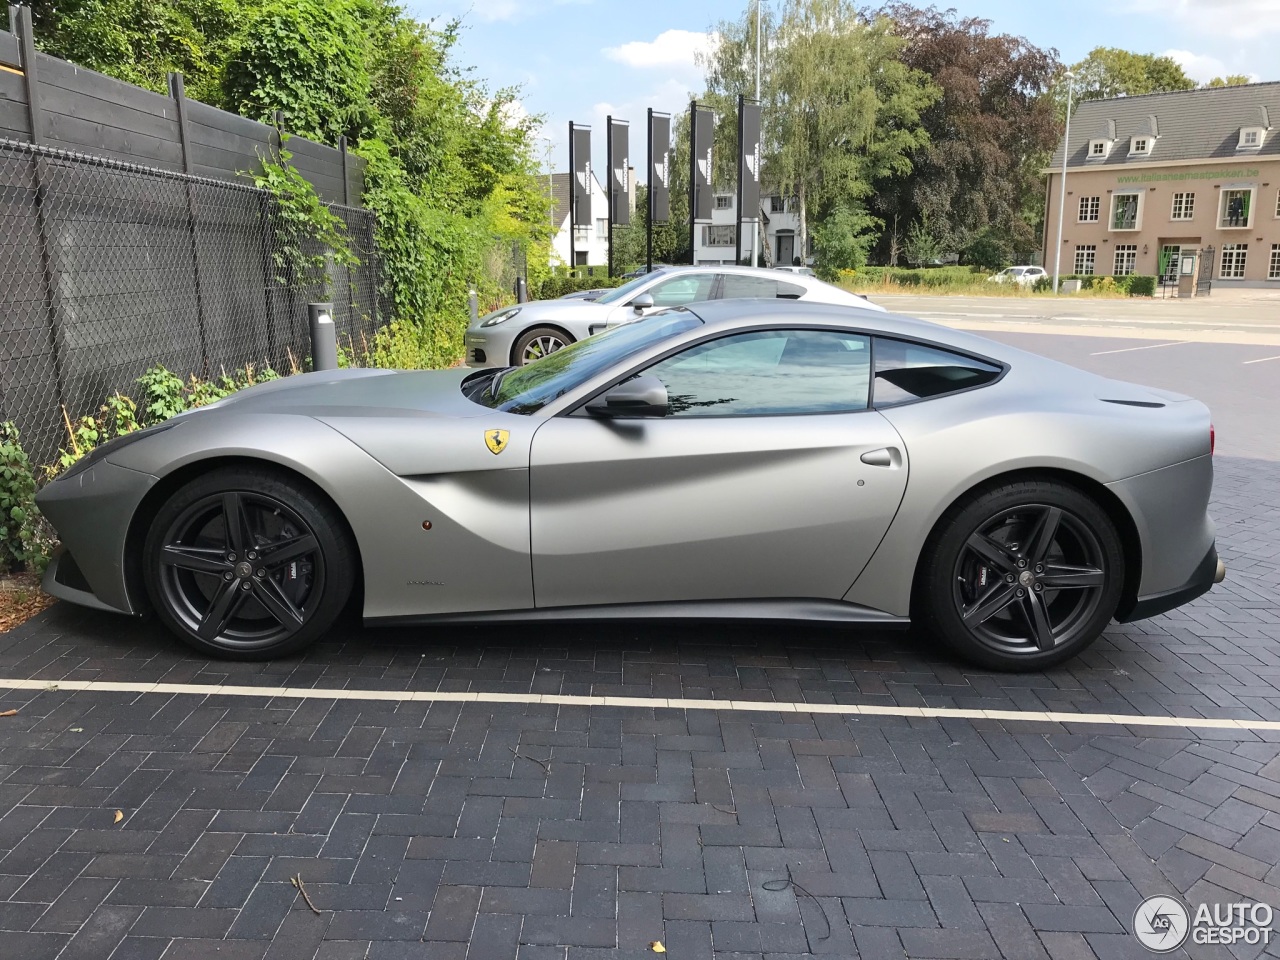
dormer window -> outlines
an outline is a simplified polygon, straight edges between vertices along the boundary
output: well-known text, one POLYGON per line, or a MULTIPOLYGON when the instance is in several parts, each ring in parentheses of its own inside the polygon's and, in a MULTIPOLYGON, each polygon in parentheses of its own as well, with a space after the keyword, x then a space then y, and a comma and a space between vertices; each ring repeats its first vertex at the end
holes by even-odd
POLYGON ((1129 156, 1145 156, 1150 154, 1153 142, 1153 138, 1149 136, 1136 136, 1131 138, 1130 152, 1129 156))
POLYGON ((1241 127, 1237 149, 1244 150, 1259 149, 1263 144, 1266 132, 1264 127, 1241 127))
POLYGON ((1112 141, 1105 139, 1094 139, 1089 141, 1088 159, 1093 160, 1105 159, 1108 155, 1111 147, 1112 141))

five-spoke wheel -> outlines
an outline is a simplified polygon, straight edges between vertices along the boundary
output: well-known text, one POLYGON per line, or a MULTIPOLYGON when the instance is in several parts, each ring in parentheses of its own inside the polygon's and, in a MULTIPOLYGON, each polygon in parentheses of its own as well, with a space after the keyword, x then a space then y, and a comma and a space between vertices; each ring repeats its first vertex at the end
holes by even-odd
POLYGON ((1096 638, 1116 611, 1123 583, 1123 550, 1113 522, 1092 499, 1071 486, 1040 481, 1010 484, 965 498, 941 521, 927 548, 917 581, 916 619, 966 656, 998 669, 1039 669, 1073 656, 1096 638))
POLYGON ((300 649, 324 632, 345 603, 352 587, 352 550, 343 524, 326 501, 297 480, 261 470, 227 469, 215 471, 179 490, 160 508, 143 549, 148 591, 161 619, 183 639, 203 652, 242 658, 265 658, 300 649))

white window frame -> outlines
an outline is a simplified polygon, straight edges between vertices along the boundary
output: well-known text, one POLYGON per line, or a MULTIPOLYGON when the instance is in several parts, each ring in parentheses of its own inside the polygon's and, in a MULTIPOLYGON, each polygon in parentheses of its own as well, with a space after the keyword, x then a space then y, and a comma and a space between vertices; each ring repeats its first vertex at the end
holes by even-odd
POLYGON ((1280 219, 1280 189, 1278 189, 1276 194, 1275 215, 1276 219, 1280 219))
POLYGON ((608 239, 609 233, 609 222, 608 218, 596 218, 595 223, 595 235, 597 239, 608 239))
POLYGON ((1182 192, 1173 194, 1170 220, 1176 221, 1191 221, 1194 217, 1195 200, 1196 196, 1195 192, 1182 192))
POLYGON ((1115 191, 1111 197, 1111 202, 1109 211, 1108 230, 1112 232, 1133 232, 1141 230, 1145 191, 1137 190, 1115 191), (1132 226, 1116 227, 1117 201, 1124 197, 1136 197, 1136 207, 1132 226))
POLYGON ((1248 243, 1227 243, 1222 245, 1219 266, 1219 279, 1230 280, 1235 279, 1244 279, 1247 267, 1248 243), (1228 272, 1228 258, 1230 254, 1231 272, 1228 272))
POLYGON ((1117 244, 1114 251, 1113 276, 1122 276, 1136 273, 1137 243, 1133 244, 1117 244))
POLYGON ((1265 141, 1267 132, 1265 128, 1259 126, 1241 127, 1236 150, 1256 150, 1261 148, 1265 141), (1247 142, 1249 137, 1253 137, 1256 142, 1247 142))
POLYGON ((734 205, 734 196, 731 194, 718 194, 714 196, 714 208, 721 210, 733 209, 734 205))
POLYGON ((1147 156, 1151 154, 1154 144, 1154 137, 1146 135, 1131 137, 1130 144, 1129 156, 1147 156))
POLYGON ((1280 281, 1280 243, 1273 243, 1271 246, 1267 280, 1280 281))
POLYGON ((1089 141, 1089 146, 1087 156, 1087 160, 1102 160, 1108 158, 1113 141, 1106 139, 1093 139, 1089 141))
POLYGON ((1079 198, 1078 215, 1077 223, 1095 223, 1099 221, 1100 213, 1100 196, 1083 196, 1079 198), (1090 208, 1086 211, 1086 205, 1090 208))
POLYGON ((1232 187, 1222 189, 1219 198, 1217 228, 1223 230, 1245 230, 1252 229, 1256 210, 1257 188, 1251 186, 1247 187, 1232 187), (1227 216, 1228 196, 1235 194, 1248 194, 1248 212, 1244 222, 1239 224, 1227 224, 1227 216))
POLYGON ((703 247, 731 247, 736 245, 735 225, 709 224, 703 226, 703 247))
POLYGON ((1097 248, 1095 244, 1077 244, 1075 250, 1074 264, 1075 268, 1073 273, 1080 276, 1096 274, 1096 258, 1097 248), (1088 266, 1088 271, 1082 268, 1088 266))

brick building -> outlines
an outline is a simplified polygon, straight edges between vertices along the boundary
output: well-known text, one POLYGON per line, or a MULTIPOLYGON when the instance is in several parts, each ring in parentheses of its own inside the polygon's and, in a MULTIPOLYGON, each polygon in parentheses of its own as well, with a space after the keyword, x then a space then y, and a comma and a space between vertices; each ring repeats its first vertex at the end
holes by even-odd
MULTIPOLYGON (((1061 274, 1141 274, 1167 276, 1176 270, 1180 252, 1197 247, 1211 262, 1211 279, 1222 286, 1280 286, 1280 82, 1081 102, 1073 113, 1067 151, 1066 198, 1061 250, 1061 274)), ((1063 149, 1061 143, 1047 172, 1044 265, 1053 270, 1058 220, 1063 149)))

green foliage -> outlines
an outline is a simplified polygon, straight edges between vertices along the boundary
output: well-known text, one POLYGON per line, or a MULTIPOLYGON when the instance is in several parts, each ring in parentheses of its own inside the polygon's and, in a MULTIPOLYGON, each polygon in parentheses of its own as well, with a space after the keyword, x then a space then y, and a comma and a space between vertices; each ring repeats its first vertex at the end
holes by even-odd
MULTIPOLYGON (((116 392, 99 409, 96 415, 82 417, 73 424, 64 407, 63 412, 70 446, 59 450, 58 465, 65 470, 96 447, 111 440, 140 428, 135 400, 116 392)), ((57 467, 46 467, 46 473, 51 477, 60 472, 57 467)))
POLYGON ((1009 244, 996 228, 989 227, 984 230, 969 244, 963 250, 961 256, 965 263, 993 272, 1001 270, 1012 264, 1012 256, 1009 244))
POLYGON ((186 409, 184 384, 183 380, 163 366, 156 366, 149 369, 136 381, 143 389, 144 419, 148 426, 163 421, 186 409))
POLYGON ((368 14, 370 7, 355 0, 271 0, 248 14, 248 19, 228 55, 223 84, 224 99, 230 109, 270 124, 275 110, 282 111, 286 130, 323 142, 333 143, 341 134, 356 139, 371 131, 368 14))
POLYGON ((39 513, 34 501, 36 481, 29 459, 20 442, 19 430, 12 422, 0 423, 0 573, 24 570, 30 564, 38 565, 38 523, 39 513))
POLYGON ((352 268, 360 263, 348 245, 346 225, 319 197, 314 188, 289 162, 291 154, 282 150, 279 163, 264 158, 261 163, 261 172, 254 174, 255 183, 273 195, 275 206, 277 241, 273 255, 277 283, 307 287, 325 285, 331 263, 352 268))
POLYGON ((1206 88, 1217 88, 1231 86, 1245 85, 1254 82, 1251 76, 1235 74, 1224 77, 1215 77, 1202 85, 1206 88))
POLYGON ((1077 101, 1194 89, 1197 83, 1187 75, 1179 63, 1168 55, 1140 54, 1116 48, 1098 47, 1093 49, 1085 59, 1073 66, 1075 97, 1077 101))
POLYGON ((535 288, 530 286, 530 298, 534 300, 556 299, 569 293, 584 290, 614 288, 620 286, 627 281, 619 277, 610 278, 601 274, 595 276, 571 275, 563 270, 544 278, 535 288))
POLYGON ((1151 297, 1155 295, 1158 279, 1156 276, 1144 275, 1131 275, 1128 292, 1132 296, 1138 296, 1151 297))
POLYGON ((845 200, 840 202, 814 230, 816 270, 823 279, 834 280, 840 270, 857 270, 865 265, 870 250, 875 242, 877 229, 882 226, 882 222, 868 213, 861 201, 845 200))

